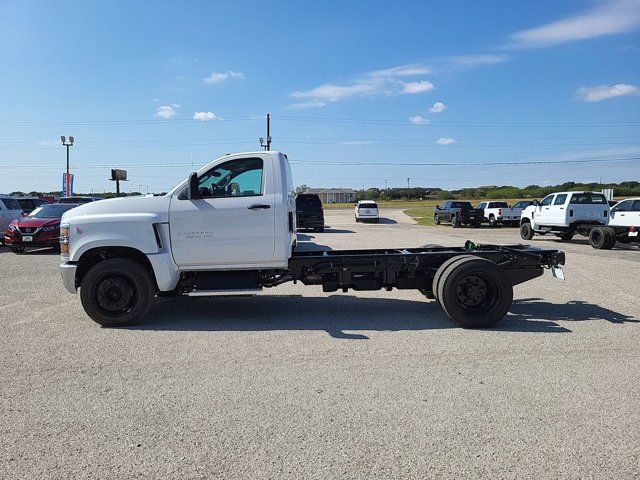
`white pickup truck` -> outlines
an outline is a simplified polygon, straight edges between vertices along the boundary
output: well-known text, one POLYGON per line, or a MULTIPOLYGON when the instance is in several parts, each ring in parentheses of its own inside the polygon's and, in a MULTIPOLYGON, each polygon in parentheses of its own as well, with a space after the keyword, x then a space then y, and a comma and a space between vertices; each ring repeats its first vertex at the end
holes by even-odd
POLYGON ((587 237, 595 226, 606 226, 609 221, 609 206, 604 194, 597 192, 576 191, 574 192, 560 192, 547 195, 543 200, 528 207, 522 212, 520 224, 521 237, 526 240, 532 239, 535 234, 553 234, 565 241, 570 241, 576 233, 587 237))
POLYGON ((631 198, 620 201, 610 209, 610 218, 607 226, 595 227, 591 229, 589 236, 589 241, 592 247, 598 249, 610 249, 614 247, 617 242, 626 243, 638 243, 640 246, 640 198, 631 198))
POLYGON ((474 245, 471 241, 463 247, 426 247, 368 250, 296 251, 296 225, 294 185, 287 156, 279 152, 262 151, 223 156, 194 173, 164 196, 120 198, 85 204, 64 214, 61 226, 61 271, 64 287, 74 294, 79 288, 82 305, 92 319, 104 326, 119 326, 141 321, 150 316, 157 296, 211 296, 248 295, 292 281, 308 285, 321 285, 324 291, 413 289, 437 300, 450 318, 466 327, 485 327, 505 317, 512 302, 513 286, 542 275, 544 266, 560 277, 565 256, 562 251, 521 246, 474 245))
POLYGON ((475 208, 484 210, 484 221, 488 222, 490 227, 496 227, 500 225, 519 225, 521 216, 522 208, 513 207, 509 207, 508 203, 503 201, 489 201, 478 204, 475 208))

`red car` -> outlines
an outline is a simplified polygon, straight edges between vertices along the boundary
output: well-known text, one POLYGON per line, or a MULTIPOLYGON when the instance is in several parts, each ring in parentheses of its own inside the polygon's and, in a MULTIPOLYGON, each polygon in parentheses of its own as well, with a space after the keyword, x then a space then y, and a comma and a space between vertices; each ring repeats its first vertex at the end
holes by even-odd
POLYGON ((10 224, 5 234, 4 239, 5 243, 13 253, 20 253, 24 251, 26 247, 58 247, 59 243, 61 216, 67 211, 79 205, 77 204, 47 204, 32 211, 29 215, 15 219, 10 224))

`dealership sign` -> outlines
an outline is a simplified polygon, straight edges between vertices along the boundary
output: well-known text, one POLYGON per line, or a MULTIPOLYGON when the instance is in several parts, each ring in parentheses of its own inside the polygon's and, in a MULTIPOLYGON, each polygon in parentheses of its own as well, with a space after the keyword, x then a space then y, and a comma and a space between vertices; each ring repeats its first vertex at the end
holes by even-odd
POLYGON ((73 197, 73 186, 74 174, 67 173, 63 173, 63 178, 61 195, 64 197, 73 197))

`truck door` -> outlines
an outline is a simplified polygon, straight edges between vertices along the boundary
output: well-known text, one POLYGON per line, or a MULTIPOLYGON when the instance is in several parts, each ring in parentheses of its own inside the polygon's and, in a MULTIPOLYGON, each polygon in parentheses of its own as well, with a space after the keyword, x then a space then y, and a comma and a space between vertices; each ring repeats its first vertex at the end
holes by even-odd
POLYGON ((566 204, 568 195, 566 194, 557 194, 553 202, 549 207, 549 217, 548 224, 560 226, 568 224, 566 204))
POLYGON ((275 253, 275 210, 273 186, 273 164, 259 157, 229 159, 213 167, 199 176, 199 188, 201 199, 187 199, 183 191, 172 198, 170 206, 170 224, 171 248, 175 262, 181 267, 195 266, 206 267, 258 265, 272 260, 275 253))
POLYGON ((636 226, 635 223, 639 223, 638 219, 640 208, 640 200, 627 200, 620 202, 611 208, 610 214, 611 216, 610 221, 610 225, 619 226, 636 226), (633 207, 635 203, 635 212, 633 212, 633 207))
POLYGON ((544 198, 536 208, 535 211, 535 221, 536 225, 549 225, 551 217, 551 206, 553 202, 555 195, 551 194, 544 198))

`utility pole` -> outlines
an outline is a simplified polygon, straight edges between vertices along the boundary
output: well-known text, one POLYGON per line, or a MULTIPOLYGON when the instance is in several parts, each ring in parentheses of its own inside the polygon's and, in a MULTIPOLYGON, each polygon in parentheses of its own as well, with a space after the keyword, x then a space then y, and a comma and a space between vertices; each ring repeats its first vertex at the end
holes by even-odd
POLYGON ((266 143, 264 143, 264 138, 260 136, 259 140, 261 147, 263 147, 265 151, 269 151, 270 149, 271 142, 272 140, 270 134, 270 115, 268 112, 266 118, 267 135, 266 139, 266 143))
POLYGON ((410 186, 410 177, 408 177, 406 178, 407 182, 407 187, 409 190, 410 186))
POLYGON ((388 190, 388 180, 385 179, 385 190, 388 190))

